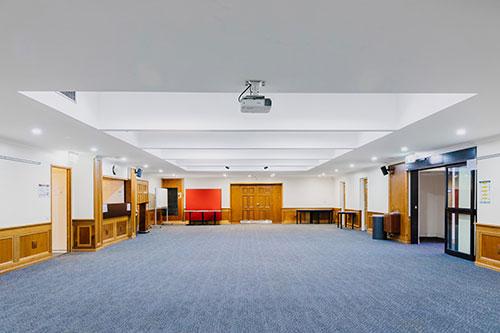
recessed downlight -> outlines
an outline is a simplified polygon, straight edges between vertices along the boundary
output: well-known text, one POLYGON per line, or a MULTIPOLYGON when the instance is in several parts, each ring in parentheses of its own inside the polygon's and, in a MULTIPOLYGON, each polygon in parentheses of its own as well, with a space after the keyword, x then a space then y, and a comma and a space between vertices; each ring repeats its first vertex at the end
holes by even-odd
POLYGON ((223 177, 227 177, 227 174, 225 173, 224 172, 223 177))
POLYGON ((466 129, 462 128, 456 130, 456 135, 460 136, 464 136, 467 132, 466 129))
POLYGON ((33 128, 31 131, 33 135, 40 135, 42 134, 42 130, 39 128, 33 128))
POLYGON ((124 162, 128 160, 127 159, 126 157, 121 157, 120 160, 124 162))
POLYGON ((91 146, 90 151, 95 152, 99 151, 98 150, 98 148, 96 147, 92 147, 91 146))
POLYGON ((273 177, 275 177, 275 173, 274 173, 270 174, 271 179, 273 177))
POLYGON ((143 167, 145 168, 149 168, 149 165, 148 164, 144 164, 143 167))
POLYGON ((334 172, 337 172, 335 173, 339 172, 339 169, 334 169, 334 172))
POLYGON ((407 146, 403 146, 402 148, 401 146, 401 152, 408 152, 409 148, 407 146))
POLYGON ((158 170, 159 173, 163 173, 163 170, 161 169, 158 170))
POLYGON ((248 178, 251 178, 253 176, 250 174, 249 173, 248 178))
POLYGON ((374 156, 372 156, 371 158, 371 162, 372 161, 374 162, 378 160, 378 157, 374 156))
POLYGON ((355 166, 355 165, 351 163, 349 166, 350 168, 354 168, 355 166))

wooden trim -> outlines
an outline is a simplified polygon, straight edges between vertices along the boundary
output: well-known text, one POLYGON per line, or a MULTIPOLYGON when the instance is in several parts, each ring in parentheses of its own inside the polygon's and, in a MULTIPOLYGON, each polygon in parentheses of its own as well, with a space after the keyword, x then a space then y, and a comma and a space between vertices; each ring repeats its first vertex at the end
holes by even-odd
POLYGON ((268 182, 270 183, 262 182, 256 182, 258 183, 252 182, 240 182, 238 183, 230 183, 230 185, 257 185, 255 186, 262 185, 283 185, 283 183, 281 182, 268 182))
POLYGON ((49 222, 44 222, 33 224, 16 226, 4 228, 0 228, 0 233, 4 231, 8 231, 23 228, 28 228, 42 226, 50 226, 51 224, 50 220, 49 222))
POLYGON ((332 210, 333 216, 333 222, 335 225, 337 217, 337 212, 340 211, 340 208, 330 207, 298 207, 290 208, 292 207, 288 207, 286 208, 282 208, 282 224, 295 224, 296 222, 296 211, 302 209, 328 209, 332 210))
POLYGON ((386 213, 379 212, 373 211, 367 211, 366 214, 366 223, 367 231, 368 233, 372 233, 373 231, 372 219, 373 215, 385 215, 386 213))
POLYGON ((476 223, 476 241, 477 247, 475 264, 478 266, 494 270, 500 272, 500 225, 490 225, 486 224, 476 223))
POLYGON ((128 178, 118 177, 116 176, 103 175, 102 178, 103 179, 113 180, 126 181, 131 179, 128 178))
POLYGON ((103 208, 102 182, 102 161, 99 157, 94 159, 93 172, 94 194, 94 210, 95 232, 95 248, 102 246, 102 241, 103 237, 102 232, 103 208))
MULTIPOLYGON (((356 217, 354 225, 354 228, 357 229, 361 230, 361 226, 362 210, 356 209, 351 209, 347 208, 343 210, 347 212, 352 212, 356 213, 356 217)), ((350 222, 350 220, 346 220, 346 228, 350 228, 351 227, 350 222)), ((345 218, 347 219, 347 217, 345 218)))
POLYGON ((130 182, 129 180, 130 186, 130 205, 131 211, 130 220, 128 226, 128 236, 130 237, 134 237, 136 236, 137 226, 136 216, 137 206, 137 180, 135 172, 135 169, 131 169, 129 170, 130 176, 130 182))
POLYGON ((400 212, 401 218, 400 234, 391 236, 391 239, 407 244, 411 243, 411 230, 410 219, 408 210, 409 206, 409 197, 408 174, 404 163, 399 163, 389 167, 391 171, 389 175, 389 201, 388 212, 400 212))
POLYGON ((52 256, 51 231, 51 223, 45 223, 41 224, 29 225, 0 229, 0 249, 4 249, 0 254, 0 274, 9 271, 20 268, 51 258, 52 256))
POLYGON ((85 249, 95 248, 95 221, 91 219, 75 219, 72 221, 75 226, 73 231, 74 233, 74 243, 73 250, 75 251, 85 249), (82 239, 83 238, 82 233, 84 229, 88 229, 88 242, 83 242, 82 239))

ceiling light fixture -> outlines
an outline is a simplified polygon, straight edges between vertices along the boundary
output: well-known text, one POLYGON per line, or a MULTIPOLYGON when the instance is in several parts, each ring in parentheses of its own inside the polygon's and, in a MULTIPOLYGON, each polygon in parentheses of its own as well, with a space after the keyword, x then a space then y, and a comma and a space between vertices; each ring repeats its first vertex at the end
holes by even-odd
POLYGON ((401 147, 401 152, 408 152, 409 148, 405 146, 401 147))
POLYGON ((158 170, 159 173, 163 173, 163 170, 161 169, 158 170))
POLYGON ((375 161, 374 162, 378 160, 379 159, 375 156, 373 156, 372 158, 371 156, 371 161, 375 161))
POLYGON ((273 177, 275 177, 275 173, 274 173, 270 174, 271 179, 273 177))
POLYGON ((120 160, 124 162, 128 160, 127 159, 126 157, 121 157, 120 160))
POLYGON ((148 164, 144 164, 143 166, 144 168, 148 168, 150 166, 148 164))
POLYGON ((264 166, 264 170, 270 169, 269 168, 269 166, 264 166))
POLYGON ((253 176, 250 174, 249 173, 248 178, 251 178, 253 176))
POLYGON ((458 129, 456 131, 456 135, 460 136, 464 136, 467 133, 465 129, 463 128, 458 129))
POLYGON ((355 165, 354 164, 350 164, 349 166, 350 168, 354 168, 355 165))
POLYGON ((95 152, 99 151, 97 150, 99 149, 95 147, 91 147, 90 150, 90 151, 95 152))
POLYGON ((42 134, 42 130, 39 128, 33 128, 31 131, 33 135, 40 135, 42 134))
POLYGON ((224 172, 223 177, 227 177, 227 174, 225 173, 224 172))
POLYGON ((223 167, 227 170, 229 170, 231 168, 228 166, 223 167))
POLYGON ((334 173, 335 171, 336 173, 340 171, 338 169, 334 169, 334 173))

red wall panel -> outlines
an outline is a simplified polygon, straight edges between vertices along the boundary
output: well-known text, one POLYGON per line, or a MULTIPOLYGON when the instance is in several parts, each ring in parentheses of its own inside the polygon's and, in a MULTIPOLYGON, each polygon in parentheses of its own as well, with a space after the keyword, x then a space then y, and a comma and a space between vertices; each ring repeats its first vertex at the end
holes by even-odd
MULTIPOLYGON (((221 210, 222 200, 222 196, 221 189, 186 189, 186 210, 221 210)), ((201 220, 201 213, 191 213, 191 220, 201 220)), ((213 213, 204 213, 204 219, 213 219, 213 213)), ((221 213, 216 213, 216 219, 219 220, 221 219, 221 213)))

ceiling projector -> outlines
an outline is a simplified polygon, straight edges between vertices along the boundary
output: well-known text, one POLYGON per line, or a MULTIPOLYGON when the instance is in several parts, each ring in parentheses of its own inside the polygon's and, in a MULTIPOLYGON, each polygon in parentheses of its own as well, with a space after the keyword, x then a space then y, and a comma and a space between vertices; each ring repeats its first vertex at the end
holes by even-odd
POLYGON ((269 113, 271 109, 272 103, 271 99, 259 94, 260 88, 265 85, 265 82, 260 80, 250 80, 246 82, 246 86, 247 85, 245 89, 240 95, 238 99, 240 103, 240 109, 242 113, 269 113), (250 92, 246 96, 242 96, 248 91, 250 92))

